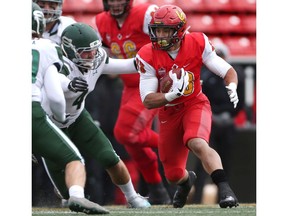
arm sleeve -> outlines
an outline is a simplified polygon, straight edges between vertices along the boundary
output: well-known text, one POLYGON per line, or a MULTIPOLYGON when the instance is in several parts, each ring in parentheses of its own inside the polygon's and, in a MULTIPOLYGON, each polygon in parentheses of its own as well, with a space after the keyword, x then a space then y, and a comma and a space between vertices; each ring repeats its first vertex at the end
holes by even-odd
POLYGON ((65 109, 66 104, 62 88, 60 82, 59 78, 59 74, 55 65, 50 65, 52 66, 49 66, 45 74, 44 81, 44 87, 49 103, 50 108, 54 116, 57 121, 64 122, 65 120, 65 109))
POLYGON ((224 78, 227 72, 232 66, 227 62, 223 59, 217 55, 214 48, 209 41, 208 37, 204 34, 203 33, 205 44, 205 48, 204 48, 202 56, 203 62, 210 71, 219 76, 222 78, 224 78))
POLYGON ((146 96, 151 93, 156 93, 158 90, 158 79, 156 76, 156 71, 151 65, 146 62, 138 55, 136 55, 137 60, 141 62, 144 66, 144 69, 145 73, 141 73, 141 70, 137 71, 140 73, 140 80, 139 87, 140 95, 142 102, 144 101, 146 96))
POLYGON ((63 91, 65 92, 69 91, 68 86, 71 81, 71 80, 64 75, 65 74, 58 73, 59 78, 61 85, 63 91))
POLYGON ((146 99, 145 98, 148 94, 157 92, 158 86, 158 81, 157 77, 153 76, 140 76, 140 95, 142 102, 146 99))
POLYGON ((223 59, 221 57, 217 56, 215 52, 213 53, 215 54, 211 54, 207 60, 204 63, 210 71, 219 76, 222 78, 224 78, 227 72, 232 66, 223 59))
POLYGON ((137 69, 135 67, 134 60, 135 60, 134 58, 126 59, 118 59, 110 58, 109 56, 109 63, 105 64, 104 68, 103 69, 103 74, 124 74, 137 73, 137 69))

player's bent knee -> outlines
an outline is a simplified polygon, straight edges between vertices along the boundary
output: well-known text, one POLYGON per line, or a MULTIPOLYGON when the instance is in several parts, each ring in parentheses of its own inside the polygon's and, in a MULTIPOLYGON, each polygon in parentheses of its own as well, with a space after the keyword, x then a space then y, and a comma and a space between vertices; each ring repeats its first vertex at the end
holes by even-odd
POLYGON ((110 167, 116 165, 120 160, 119 156, 114 152, 116 151, 112 151, 108 150, 110 151, 102 151, 99 157, 99 161, 103 166, 104 167, 110 167))
POLYGON ((177 169, 168 169, 165 171, 165 175, 168 181, 172 183, 178 182, 185 174, 185 170, 180 168, 175 168, 177 169))

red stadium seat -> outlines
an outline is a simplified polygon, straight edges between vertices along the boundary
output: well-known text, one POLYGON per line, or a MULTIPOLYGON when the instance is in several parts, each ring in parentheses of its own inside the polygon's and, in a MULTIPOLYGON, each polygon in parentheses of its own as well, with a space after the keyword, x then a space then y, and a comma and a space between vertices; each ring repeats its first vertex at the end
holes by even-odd
POLYGON ((218 32, 223 34, 230 33, 243 33, 243 26, 242 21, 240 17, 236 15, 215 15, 215 24, 218 31, 218 32))
POLYGON ((231 5, 235 11, 242 12, 251 12, 256 13, 256 0, 231 0, 231 5))
POLYGON ((87 24, 91 26, 95 29, 96 28, 95 21, 95 16, 97 15, 89 14, 84 15, 80 14, 81 15, 77 14, 74 14, 72 17, 78 22, 82 22, 87 24))
POLYGON ((256 35, 256 15, 243 15, 241 18, 243 24, 243 28, 246 33, 255 33, 256 35))
POLYGON ((159 6, 165 5, 168 4, 177 5, 176 1, 178 0, 134 0, 133 4, 135 5, 137 4, 146 3, 150 3, 155 4, 159 6))
POLYGON ((229 47, 231 56, 256 56, 256 37, 233 36, 235 37, 230 36, 232 37, 224 37, 223 40, 225 44, 229 47))
POLYGON ((231 0, 205 0, 205 4, 208 11, 213 12, 233 12, 233 9, 231 5, 231 0))
POLYGON ((205 0, 176 0, 175 3, 175 5, 179 6, 186 14, 186 15, 191 12, 207 12, 206 3, 205 5, 205 0))
POLYGON ((83 12, 95 13, 95 14, 100 12, 104 10, 102 0, 63 0, 63 13, 85 13, 83 12))
POLYGON ((198 32, 203 32, 206 34, 213 33, 217 33, 217 30, 215 26, 215 22, 213 16, 207 15, 192 15, 188 14, 187 17, 187 25, 190 25, 190 27, 189 31, 198 32))
POLYGON ((224 43, 223 38, 221 37, 213 36, 209 36, 209 42, 210 40, 212 44, 219 43, 224 43))

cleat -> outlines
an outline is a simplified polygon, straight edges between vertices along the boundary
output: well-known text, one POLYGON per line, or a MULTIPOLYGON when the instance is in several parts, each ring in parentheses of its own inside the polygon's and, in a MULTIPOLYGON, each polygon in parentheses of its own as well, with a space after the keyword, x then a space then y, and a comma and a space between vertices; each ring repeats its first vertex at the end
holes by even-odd
POLYGON ((193 171, 189 171, 189 177, 188 182, 184 185, 177 185, 177 189, 174 195, 173 200, 173 207, 176 208, 182 208, 186 203, 188 195, 192 187, 195 182, 196 178, 197 178, 195 173, 193 171))
POLYGON ((230 208, 239 206, 238 200, 237 199, 234 193, 227 182, 221 182, 223 183, 219 183, 219 188, 218 186, 219 192, 219 205, 221 208, 225 208, 230 207, 230 208))
POLYGON ((96 203, 90 201, 85 198, 81 198, 73 197, 73 196, 69 198, 68 202, 68 206, 71 211, 78 212, 82 212, 86 214, 109 214, 109 211, 96 203))
POLYGON ((158 184, 148 184, 148 188, 150 192, 149 191, 148 197, 148 201, 153 205, 163 205, 167 204, 167 205, 171 204, 171 199, 166 188, 164 186, 162 182, 158 184))
POLYGON ((139 194, 137 194, 137 195, 133 197, 133 198, 128 201, 128 208, 147 208, 151 207, 151 205, 145 197, 143 197, 139 194))
POLYGON ((230 196, 226 196, 225 198, 220 200, 219 205, 221 208, 225 208, 229 207, 230 208, 239 206, 239 204, 237 200, 238 199, 233 198, 235 197, 230 196))

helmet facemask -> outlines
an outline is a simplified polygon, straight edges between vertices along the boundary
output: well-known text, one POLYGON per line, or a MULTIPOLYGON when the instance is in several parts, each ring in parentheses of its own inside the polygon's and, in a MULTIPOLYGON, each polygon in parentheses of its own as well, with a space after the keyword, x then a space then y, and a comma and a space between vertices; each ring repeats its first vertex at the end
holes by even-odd
POLYGON ((151 24, 150 26, 149 24, 149 33, 150 39, 152 43, 154 49, 168 50, 170 48, 180 41, 183 38, 179 38, 177 28, 169 26, 155 24, 151 24), (173 33, 166 37, 158 37, 156 33, 157 28, 166 28, 172 30, 173 33))
POLYGON ((124 15, 128 13, 132 5, 133 1, 134 0, 121 0, 120 2, 116 0, 113 1, 108 3, 108 0, 104 0, 103 2, 104 6, 104 10, 109 11, 111 16, 115 18, 120 18, 124 16, 124 15))
POLYGON ((97 40, 90 43, 90 47, 77 47, 74 45, 72 40, 64 36, 62 38, 62 43, 61 45, 64 55, 70 59, 82 72, 86 72, 89 70, 93 70, 98 68, 102 60, 103 55, 102 54, 98 49, 102 44, 100 40, 97 40), (92 52, 90 51, 94 51, 93 56, 93 58, 83 58, 81 57, 84 52, 92 52))
POLYGON ((59 19, 59 18, 62 14, 62 0, 34 0, 41 8, 44 14, 46 20, 46 24, 47 24, 59 19), (49 4, 49 9, 45 8, 45 3, 48 2, 49 4))

